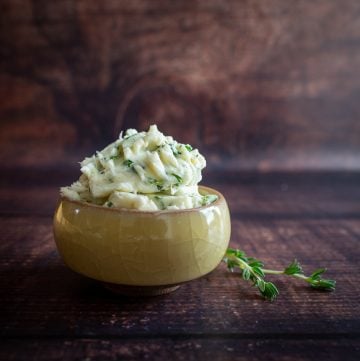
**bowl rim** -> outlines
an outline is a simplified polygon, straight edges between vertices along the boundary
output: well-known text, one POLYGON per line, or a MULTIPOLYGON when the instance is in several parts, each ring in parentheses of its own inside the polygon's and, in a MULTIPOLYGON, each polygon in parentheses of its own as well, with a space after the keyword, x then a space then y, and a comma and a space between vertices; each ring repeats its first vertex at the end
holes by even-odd
POLYGON ((218 191, 212 188, 207 186, 199 185, 199 192, 200 194, 202 189, 211 194, 215 194, 218 198, 213 202, 207 205, 194 208, 180 209, 167 209, 163 210, 151 211, 147 211, 135 209, 125 208, 112 208, 81 201, 77 200, 73 200, 66 197, 62 195, 60 195, 59 203, 64 201, 78 205, 83 207, 87 207, 101 210, 119 213, 137 213, 145 215, 173 214, 188 212, 197 212, 209 208, 216 206, 225 201, 225 197, 218 191))

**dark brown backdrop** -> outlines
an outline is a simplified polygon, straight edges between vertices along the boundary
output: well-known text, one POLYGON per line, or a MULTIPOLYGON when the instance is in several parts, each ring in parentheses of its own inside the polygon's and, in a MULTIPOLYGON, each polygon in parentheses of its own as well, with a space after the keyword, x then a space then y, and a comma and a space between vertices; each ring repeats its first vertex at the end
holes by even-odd
POLYGON ((179 139, 199 147, 207 156, 211 167, 221 166, 256 169, 360 169, 360 2, 356 0, 333 1, 329 0, 299 1, 274 0, 260 1, 163 1, 142 1, 2 0, 0 11, 1 22, 0 49, 0 160, 4 166, 44 166, 72 164, 88 152, 98 148, 115 138, 121 129, 129 127, 146 128, 151 122, 157 122, 161 129, 179 139))
POLYGON ((359 262, 360 218, 360 0, 78 0, 0 0, 0 360, 35 361, 106 360, 275 361, 358 361, 360 345, 359 262), (207 157, 210 171, 204 175, 204 183, 219 190, 228 201, 232 224, 231 246, 263 261, 267 268, 281 269, 296 257, 307 275, 320 267, 329 268, 324 277, 336 280, 336 292, 316 292, 302 282, 269 275, 266 279, 279 286, 280 296, 274 303, 262 301, 255 289, 227 271, 224 264, 205 277, 182 285, 178 291, 163 297, 148 299, 124 298, 106 291, 96 282, 66 269, 57 252, 53 237, 52 220, 61 185, 67 185, 76 179, 79 159, 114 139, 122 128, 133 127, 144 129, 152 122, 157 122, 162 130, 182 141, 198 146, 207 157), (228 167, 228 172, 216 171, 220 167, 228 167))

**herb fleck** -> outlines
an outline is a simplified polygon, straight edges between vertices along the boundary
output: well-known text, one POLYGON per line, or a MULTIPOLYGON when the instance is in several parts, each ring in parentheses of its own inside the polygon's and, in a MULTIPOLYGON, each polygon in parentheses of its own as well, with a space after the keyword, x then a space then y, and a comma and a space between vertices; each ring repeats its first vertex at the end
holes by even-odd
POLYGON ((133 166, 134 162, 128 159, 129 160, 125 160, 123 163, 124 165, 130 168, 133 166))
POLYGON ((163 182, 159 180, 152 178, 148 178, 149 183, 155 185, 156 185, 157 189, 160 191, 164 190, 163 189, 163 182))
POLYGON ((177 156, 182 154, 176 147, 174 144, 170 144, 170 147, 174 156, 177 157, 177 156))
POLYGON ((120 157, 120 155, 115 155, 113 156, 112 156, 108 159, 113 160, 121 158, 120 157))
POLYGON ((208 194, 210 195, 204 195, 202 199, 201 204, 203 206, 210 204, 216 200, 217 198, 217 196, 212 194, 208 194))
POLYGON ((182 183, 183 180, 182 177, 174 173, 170 174, 175 177, 177 179, 178 185, 182 183))
POLYGON ((139 133, 133 133, 135 134, 125 136, 124 139, 125 140, 130 138, 138 134, 139 133))
POLYGON ((166 207, 163 201, 162 197, 161 197, 157 195, 155 196, 154 197, 154 198, 157 202, 158 200, 158 203, 161 209, 162 210, 166 209, 166 207))

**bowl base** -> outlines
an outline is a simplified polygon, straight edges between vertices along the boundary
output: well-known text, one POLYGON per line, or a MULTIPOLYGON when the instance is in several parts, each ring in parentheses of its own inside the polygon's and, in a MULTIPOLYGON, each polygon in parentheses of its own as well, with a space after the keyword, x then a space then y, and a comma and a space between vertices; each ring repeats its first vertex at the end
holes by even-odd
POLYGON ((156 296, 167 294, 176 290, 181 286, 179 285, 175 285, 153 286, 137 286, 123 285, 103 282, 104 287, 112 292, 122 295, 129 296, 147 297, 156 296))

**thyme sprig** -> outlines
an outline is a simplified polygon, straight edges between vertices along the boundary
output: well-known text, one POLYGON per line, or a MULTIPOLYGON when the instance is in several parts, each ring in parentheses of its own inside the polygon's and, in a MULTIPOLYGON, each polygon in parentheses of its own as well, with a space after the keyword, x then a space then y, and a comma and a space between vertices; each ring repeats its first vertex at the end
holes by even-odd
POLYGON ((308 283, 314 288, 321 290, 331 291, 335 290, 336 283, 334 280, 324 279, 320 276, 327 270, 322 268, 315 271, 309 276, 305 275, 299 262, 295 260, 288 265, 287 267, 280 271, 278 270, 265 269, 263 262, 252 257, 247 257, 243 251, 235 249, 228 248, 223 259, 230 271, 234 271, 235 269, 239 269, 243 279, 247 281, 251 281, 254 287, 258 288, 261 295, 266 299, 273 301, 279 294, 278 288, 271 282, 264 281, 266 274, 291 276, 303 280, 308 283))

